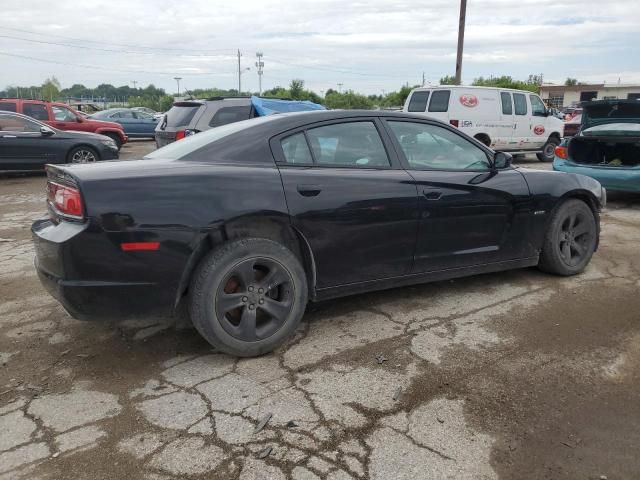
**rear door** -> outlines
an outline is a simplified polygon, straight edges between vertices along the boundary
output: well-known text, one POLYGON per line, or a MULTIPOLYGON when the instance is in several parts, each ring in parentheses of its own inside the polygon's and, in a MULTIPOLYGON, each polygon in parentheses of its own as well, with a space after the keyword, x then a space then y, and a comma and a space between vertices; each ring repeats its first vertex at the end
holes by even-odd
POLYGON ((293 224, 307 241, 313 253, 316 270, 316 282, 319 289, 403 275, 409 272, 412 264, 417 230, 417 192, 408 173, 400 167, 396 155, 385 144, 386 133, 381 135, 381 126, 377 118, 344 119, 290 132, 272 139, 271 145, 279 167, 293 224))
POLYGON ((530 149, 532 124, 530 113, 529 101, 526 94, 513 92, 512 94, 514 105, 514 128, 512 140, 512 145, 517 149, 530 149))
POLYGON ((514 138, 515 121, 514 116, 512 93, 503 91, 499 92, 500 98, 500 121, 496 132, 495 143, 493 147, 497 150, 503 149, 507 150, 512 147, 512 142, 517 142, 514 138))
POLYGON ((512 168, 497 170, 491 169, 490 152, 452 128, 430 122, 397 118, 384 121, 417 188, 419 198, 420 222, 413 273, 418 273, 479 265, 522 258, 530 254, 527 238, 531 220, 530 197, 528 187, 522 175, 512 168))

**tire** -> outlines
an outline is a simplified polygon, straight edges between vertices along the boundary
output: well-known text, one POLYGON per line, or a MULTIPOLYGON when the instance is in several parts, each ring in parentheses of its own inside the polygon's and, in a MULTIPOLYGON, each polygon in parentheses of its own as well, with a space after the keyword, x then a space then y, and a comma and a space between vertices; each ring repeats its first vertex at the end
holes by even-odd
POLYGON ((91 147, 85 145, 81 145, 72 149, 67 156, 67 163, 92 163, 101 160, 100 156, 96 150, 91 147))
POLYGON ((188 305, 191 319, 195 327, 204 338, 218 350, 235 356, 246 357, 258 356, 270 352, 285 342, 294 332, 300 323, 306 307, 308 295, 305 271, 297 258, 290 250, 271 240, 250 238, 235 241, 222 245, 207 255, 200 263, 191 282, 188 305))
POLYGON ((491 146, 491 141, 489 137, 485 134, 479 134, 475 136, 474 137, 474 138, 486 146, 489 147, 491 146))
POLYGON ((120 136, 114 133, 106 132, 108 133, 105 133, 101 134, 110 138, 116 143, 118 150, 120 150, 122 145, 122 142, 120 136))
POLYGON ((543 147, 542 152, 536 154, 539 161, 544 162, 552 162, 554 158, 555 154, 555 148, 560 145, 560 140, 556 137, 549 137, 549 138, 543 147))
POLYGON ((538 267, 541 271, 563 276, 569 276, 581 273, 586 267, 590 261, 596 246, 597 236, 596 218, 590 207, 583 201, 576 199, 570 199, 560 204, 554 211, 546 233, 538 267))

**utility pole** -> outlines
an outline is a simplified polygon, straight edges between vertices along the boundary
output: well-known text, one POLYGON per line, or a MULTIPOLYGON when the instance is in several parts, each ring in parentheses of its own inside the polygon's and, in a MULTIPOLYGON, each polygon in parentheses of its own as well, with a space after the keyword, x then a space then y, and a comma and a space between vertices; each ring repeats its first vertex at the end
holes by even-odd
POLYGON ((257 68, 258 77, 259 81, 259 95, 263 94, 262 93, 262 77, 263 73, 264 63, 262 60, 263 54, 262 52, 258 52, 257 51, 256 56, 259 60, 254 64, 257 68))
POLYGON ((182 80, 182 77, 174 77, 174 81, 175 79, 177 83, 177 95, 179 98, 180 94, 180 80, 182 80))
POLYGON ((134 88, 135 91, 137 88, 137 84, 138 82, 134 80, 135 81, 132 81, 134 88))
POLYGON ((425 73, 423 70, 422 75, 422 86, 424 87, 426 82, 425 77, 425 73))
POLYGON ((342 88, 343 84, 344 83, 337 83, 339 89, 339 93, 341 93, 342 88))
POLYGON ((458 37, 457 56, 456 65, 455 84, 460 86, 461 82, 462 66, 463 56, 464 36, 465 28, 466 14, 466 10, 467 0, 461 0, 460 8, 459 27, 458 37))
POLYGON ((241 66, 241 53, 239 49, 238 49, 237 53, 238 71, 238 95, 241 95, 241 73, 242 75, 241 66))

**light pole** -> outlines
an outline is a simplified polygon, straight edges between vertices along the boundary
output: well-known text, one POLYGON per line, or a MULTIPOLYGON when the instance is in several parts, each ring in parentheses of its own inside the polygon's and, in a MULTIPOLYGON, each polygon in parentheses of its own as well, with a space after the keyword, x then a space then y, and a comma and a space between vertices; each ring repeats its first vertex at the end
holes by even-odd
POLYGON ((179 98, 180 94, 180 80, 182 80, 182 77, 174 77, 174 81, 175 79, 177 83, 177 95, 179 98))
POLYGON ((263 73, 264 63, 262 60, 263 54, 262 52, 257 52, 255 56, 259 59, 258 60, 255 64, 256 68, 257 66, 257 70, 259 81, 259 95, 261 95, 262 91, 262 83, 261 81, 263 73))

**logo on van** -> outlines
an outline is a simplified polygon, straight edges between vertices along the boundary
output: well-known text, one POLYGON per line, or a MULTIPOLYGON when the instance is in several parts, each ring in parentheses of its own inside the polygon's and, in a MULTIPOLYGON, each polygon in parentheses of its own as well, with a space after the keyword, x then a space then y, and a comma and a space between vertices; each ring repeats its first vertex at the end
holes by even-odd
POLYGON ((542 125, 536 125, 533 130, 534 134, 539 135, 541 135, 545 133, 545 127, 542 125))
POLYGON ((473 108, 477 106, 479 102, 478 103, 478 99, 475 95, 469 94, 464 94, 460 96, 459 100, 462 105, 466 107, 473 108))

